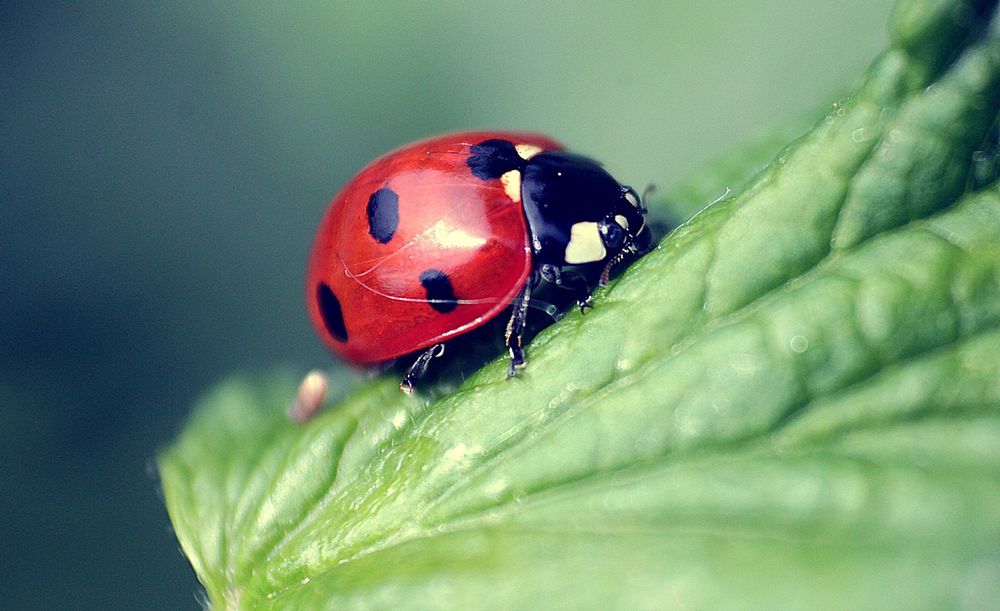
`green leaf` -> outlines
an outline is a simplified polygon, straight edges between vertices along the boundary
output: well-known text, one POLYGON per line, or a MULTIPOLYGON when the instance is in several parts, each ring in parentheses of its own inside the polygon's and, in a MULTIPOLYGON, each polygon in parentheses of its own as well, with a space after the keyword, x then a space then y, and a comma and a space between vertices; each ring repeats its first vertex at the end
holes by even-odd
POLYGON ((749 181, 757 158, 721 164, 714 187, 709 169, 675 199, 688 211, 701 193, 707 203, 739 182, 743 187, 701 211, 597 296, 594 311, 572 314, 542 333, 528 346, 529 368, 509 381, 499 358, 449 395, 435 401, 402 395, 389 377, 372 380, 304 426, 284 418, 294 379, 229 380, 203 400, 177 441, 158 457, 165 498, 181 544, 216 608, 707 608, 982 608, 1000 601, 1000 186, 994 174, 985 186, 973 160, 991 152, 978 151, 1000 110, 1000 39, 982 34, 988 17, 981 1, 902 1, 892 15, 892 46, 873 63, 858 90, 749 181))

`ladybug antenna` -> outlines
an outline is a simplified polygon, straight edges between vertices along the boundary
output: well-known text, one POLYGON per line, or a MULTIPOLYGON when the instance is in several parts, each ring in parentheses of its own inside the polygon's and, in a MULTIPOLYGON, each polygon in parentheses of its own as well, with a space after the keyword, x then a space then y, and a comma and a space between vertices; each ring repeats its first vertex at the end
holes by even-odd
POLYGON ((648 208, 647 203, 649 199, 655 194, 657 188, 655 184, 649 182, 643 190, 640 199, 640 209, 644 214, 648 212, 648 208))
POLYGON ((494 180, 513 170, 522 170, 526 162, 520 155, 512 142, 500 139, 490 139, 470 147, 471 156, 465 162, 475 177, 485 180, 494 180))

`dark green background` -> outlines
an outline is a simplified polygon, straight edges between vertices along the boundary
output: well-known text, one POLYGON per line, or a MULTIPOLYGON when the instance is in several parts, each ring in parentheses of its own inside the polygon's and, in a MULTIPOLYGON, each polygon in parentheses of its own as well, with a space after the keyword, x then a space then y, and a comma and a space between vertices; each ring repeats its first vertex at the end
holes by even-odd
POLYGON ((325 366, 331 362, 309 330, 300 296, 304 262, 314 225, 335 190, 369 159, 408 140, 450 130, 495 127, 540 130, 603 160, 623 182, 666 186, 706 159, 789 118, 834 101, 882 46, 890 0, 828 2, 521 2, 459 2, 236 2, 102 3, 8 2, 0 5, 0 480, 3 608, 195 608, 197 584, 173 537, 150 464, 157 449, 174 435, 195 397, 229 372, 325 366))

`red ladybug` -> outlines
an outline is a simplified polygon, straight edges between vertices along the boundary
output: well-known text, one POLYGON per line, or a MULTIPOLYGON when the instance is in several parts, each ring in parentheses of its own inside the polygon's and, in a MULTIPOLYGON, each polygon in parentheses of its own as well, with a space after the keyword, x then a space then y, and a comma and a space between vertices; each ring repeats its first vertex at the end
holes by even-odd
POLYGON ((312 323, 329 348, 341 358, 356 364, 374 364, 422 350, 400 385, 403 390, 412 393, 413 383, 424 374, 431 360, 443 352, 443 343, 486 323, 513 304, 505 339, 511 355, 510 375, 524 365, 522 336, 532 289, 543 281, 574 290, 580 308, 588 307, 594 285, 606 283, 611 267, 643 251, 650 244, 643 205, 633 189, 621 185, 593 160, 564 151, 556 141, 535 133, 473 132, 447 135, 411 144, 384 156, 367 166, 332 200, 318 228, 307 271, 307 303, 312 323))

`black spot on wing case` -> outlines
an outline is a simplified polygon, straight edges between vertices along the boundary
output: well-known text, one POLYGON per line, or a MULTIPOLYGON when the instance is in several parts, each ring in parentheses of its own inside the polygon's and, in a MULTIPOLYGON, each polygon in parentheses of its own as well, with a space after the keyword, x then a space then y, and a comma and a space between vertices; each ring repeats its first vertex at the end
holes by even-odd
POLYGON ((399 195, 389 188, 381 188, 374 192, 369 198, 366 211, 370 235, 381 244, 386 244, 392 239, 399 225, 399 195))
POLYGON ((469 148, 472 155, 465 161, 473 175, 484 180, 491 180, 496 179, 508 172, 523 167, 524 161, 519 155, 514 145, 507 140, 495 139, 489 139, 469 148))
POLYGON ((325 327, 332 337, 341 342, 347 342, 348 338, 348 334, 344 320, 340 302, 331 289, 326 283, 320 283, 317 289, 317 293, 316 297, 318 301, 320 314, 321 314, 325 327))
POLYGON ((419 278, 422 285, 426 290, 428 303, 432 308, 441 313, 448 313, 454 311, 458 304, 458 300, 456 296, 452 285, 447 275, 440 270, 434 269, 427 269, 421 273, 419 278))

